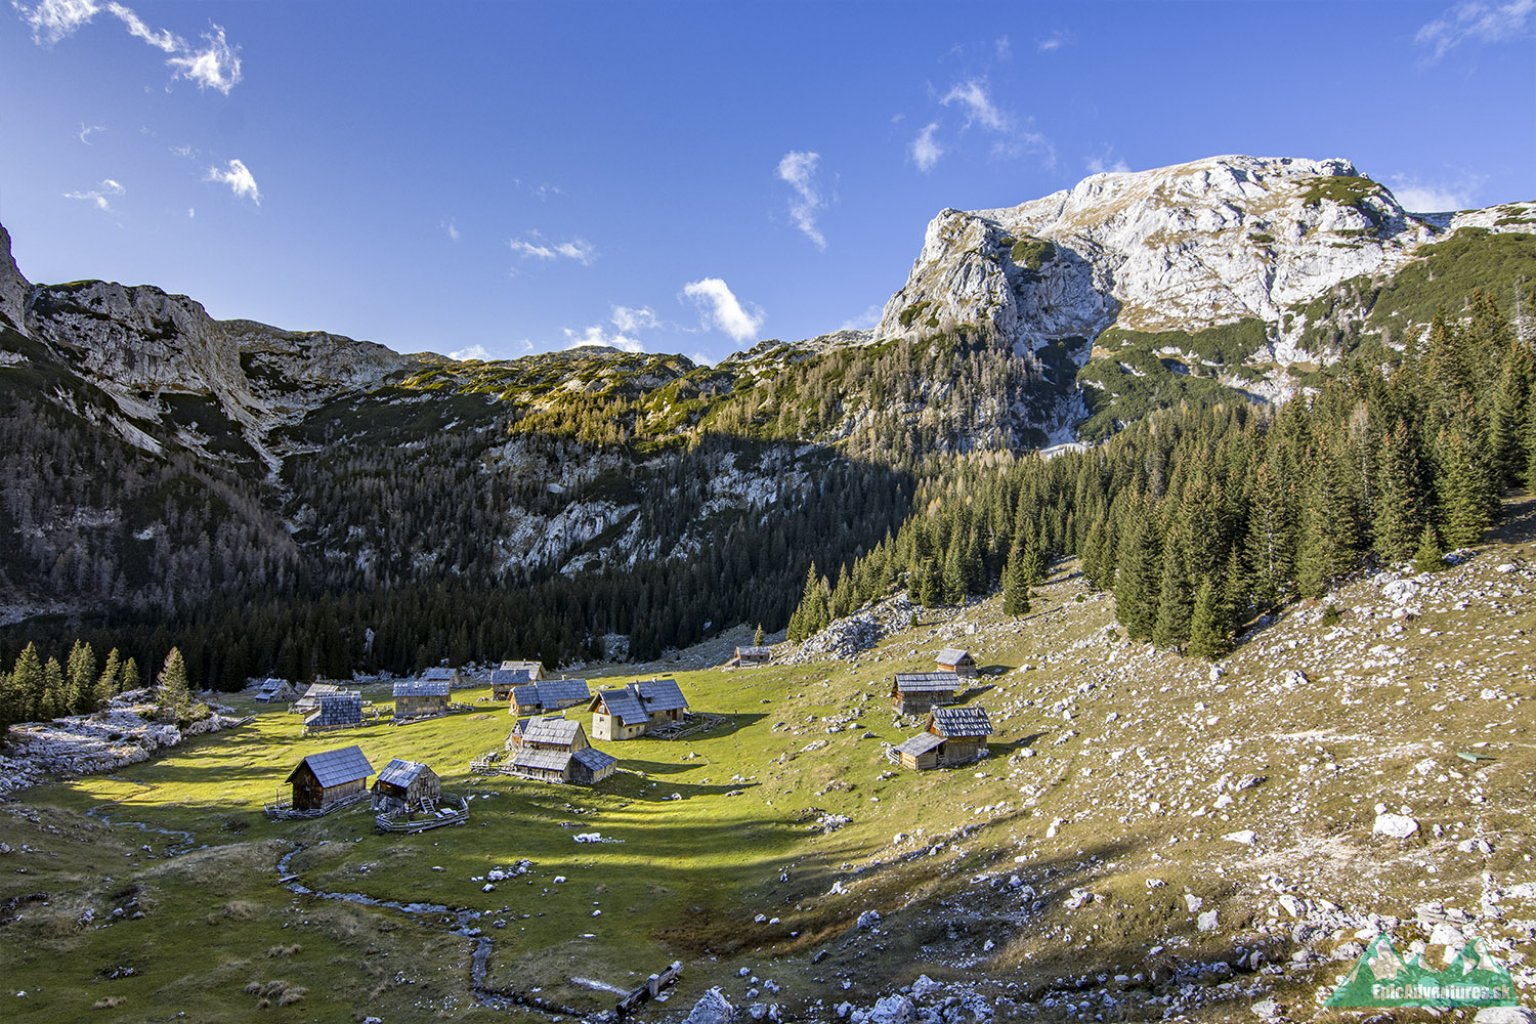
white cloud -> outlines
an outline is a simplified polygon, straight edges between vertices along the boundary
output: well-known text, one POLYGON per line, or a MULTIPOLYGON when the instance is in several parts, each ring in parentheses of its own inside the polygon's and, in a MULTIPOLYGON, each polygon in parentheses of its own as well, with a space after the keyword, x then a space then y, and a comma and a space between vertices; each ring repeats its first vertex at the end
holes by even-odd
POLYGON ((929 122, 909 146, 910 156, 921 172, 928 173, 943 155, 945 150, 935 137, 940 125, 936 122, 929 122))
POLYGON ((745 309, 724 280, 718 278, 705 278, 685 285, 681 294, 702 308, 704 323, 721 329, 739 343, 754 340, 766 317, 763 311, 754 306, 751 312, 745 309))
POLYGON ((442 222, 442 226, 445 232, 451 241, 456 242, 460 240, 461 234, 454 219, 451 218, 442 222))
POLYGON ((1448 9, 1437 19, 1422 26, 1415 35, 1415 42, 1432 50, 1430 60, 1437 60, 1462 43, 1470 41, 1489 43, 1506 42, 1527 38, 1531 34, 1527 24, 1536 8, 1536 0, 1508 0, 1490 3, 1483 0, 1467 0, 1448 9))
POLYGON ((879 305, 871 305, 861 313, 845 321, 838 326, 837 331, 868 330, 873 328, 878 324, 883 312, 883 307, 879 305))
POLYGON ((620 332, 636 332, 661 326, 661 322, 653 310, 648 306, 636 307, 614 306, 612 310, 611 321, 620 332))
POLYGON ((475 344, 463 349, 449 353, 449 358, 457 361, 476 360, 484 361, 490 359, 490 353, 483 345, 475 344))
POLYGON ((187 214, 188 219, 195 219, 196 215, 195 208, 188 207, 187 214))
POLYGON ((1475 193, 1485 180, 1485 176, 1462 172, 1454 181, 1430 182, 1411 175, 1393 175, 1391 189, 1400 204, 1408 211, 1418 213, 1452 212, 1476 207, 1475 193))
POLYGON ((580 332, 570 328, 564 328, 562 332, 566 335, 568 349, 586 346, 601 346, 614 348, 629 352, 638 353, 644 351, 643 343, 638 339, 624 334, 618 331, 610 333, 601 325, 593 325, 580 332))
POLYGON ((1006 61, 1011 59, 1012 55, 1012 46, 1010 38, 1005 35, 994 40, 994 52, 997 59, 1001 61, 1006 61))
POLYGON ((826 249, 826 240, 816 222, 817 211, 826 206, 815 181, 820 158, 818 153, 805 151, 790 151, 782 157, 777 168, 777 176, 795 190, 796 198, 790 202, 790 214, 797 228, 803 233, 820 249, 826 249))
POLYGON ((215 166, 209 168, 205 181, 227 184, 236 197, 249 198, 259 207, 261 199, 259 187, 250 171, 240 159, 230 159, 224 171, 215 166))
POLYGON ((1126 161, 1115 154, 1113 147, 1106 147, 1100 154, 1089 156, 1085 162, 1086 169, 1091 174, 1106 173, 1104 172, 1121 173, 1128 172, 1130 168, 1126 161))
POLYGON ((102 125, 87 125, 81 122, 78 138, 83 144, 90 145, 90 137, 91 135, 105 131, 106 127, 102 125))
POLYGON ((63 194, 64 198, 80 200, 89 202, 101 211, 111 211, 110 199, 126 195, 126 189, 116 180, 108 178, 101 181, 95 189, 84 191, 67 192, 63 194))
POLYGON ((1036 41, 1036 51, 1040 53, 1047 53, 1056 51, 1071 43, 1075 38, 1070 31, 1058 29, 1041 38, 1036 41))
POLYGON ((1010 131, 1011 119, 992 102, 985 82, 974 79, 954 85, 940 101, 941 105, 948 106, 959 103, 966 111, 966 129, 978 123, 985 129, 1000 133, 1010 131))
POLYGON ((197 83, 200 88, 212 88, 226 95, 242 80, 242 70, 238 49, 229 45, 223 27, 213 24, 211 32, 203 34, 204 46, 200 49, 192 49, 183 43, 183 50, 166 62, 177 70, 174 77, 188 79, 197 83))
POLYGON ((586 241, 578 238, 563 242, 553 243, 546 241, 539 232, 534 231, 525 239, 513 239, 508 241, 508 247, 526 258, 531 257, 546 261, 561 259, 568 259, 589 267, 599 257, 596 248, 586 241))
POLYGON ((34 41, 41 45, 53 45, 72 34, 104 11, 121 22, 129 34, 167 55, 167 63, 173 70, 173 79, 189 79, 204 88, 213 88, 227 95, 242 78, 238 48, 229 45, 222 27, 215 25, 202 35, 203 46, 195 46, 168 29, 154 30, 130 8, 113 0, 104 4, 91 0, 41 0, 30 7, 21 0, 12 0, 12 5, 32 30, 34 41))

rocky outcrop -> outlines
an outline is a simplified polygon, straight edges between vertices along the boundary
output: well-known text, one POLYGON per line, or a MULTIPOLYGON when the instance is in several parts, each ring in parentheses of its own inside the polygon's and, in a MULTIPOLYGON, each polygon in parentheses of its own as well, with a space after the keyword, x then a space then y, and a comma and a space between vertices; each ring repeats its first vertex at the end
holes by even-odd
POLYGON ((24 332, 24 317, 27 292, 30 286, 21 273, 12 255, 10 235, 4 226, 0 224, 0 316, 12 326, 24 332))

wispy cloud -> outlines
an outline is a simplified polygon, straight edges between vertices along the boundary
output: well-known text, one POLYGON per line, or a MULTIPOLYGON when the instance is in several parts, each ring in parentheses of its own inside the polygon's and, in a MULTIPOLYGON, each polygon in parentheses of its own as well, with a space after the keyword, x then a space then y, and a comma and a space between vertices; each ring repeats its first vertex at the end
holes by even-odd
MULTIPOLYGON (((1054 146, 1048 138, 1033 127, 1032 119, 1021 122, 993 100, 987 82, 982 79, 970 79, 953 86, 939 101, 942 106, 955 107, 963 111, 965 116, 961 131, 978 128, 993 138, 991 152, 994 157, 1016 157, 1028 152, 1039 152, 1048 166, 1055 166, 1056 158, 1054 146)), ((914 155, 921 169, 925 169, 923 161, 917 155, 917 143, 913 143, 914 155)), ((919 139, 921 143, 927 135, 927 143, 934 144, 927 128, 919 139)))
POLYGON ((635 307, 613 306, 611 314, 611 323, 622 332, 637 332, 658 327, 663 324, 650 306, 635 307))
POLYGON ((1070 31, 1063 29, 1058 29, 1036 40, 1036 52, 1041 53, 1049 53, 1059 50, 1073 42, 1075 38, 1070 31))
POLYGON ((78 138, 83 144, 90 145, 90 136, 107 130, 104 125, 87 125, 81 122, 78 138))
POLYGON ((64 198, 79 200, 89 202, 100 211, 111 211, 110 199, 120 197, 126 194, 126 190, 123 185, 111 178, 106 178, 94 189, 83 191, 68 192, 63 194, 64 198))
POLYGON ((1486 180, 1486 176, 1463 172, 1446 181, 1429 181, 1412 175, 1398 174, 1390 178, 1392 192, 1404 209, 1417 213, 1452 212, 1476 207, 1475 193, 1486 180))
POLYGON ((466 348, 448 353, 450 358, 457 361, 477 360, 483 361, 491 359, 491 353, 483 345, 475 344, 466 348))
POLYGON ((169 29, 153 29, 130 8, 114 0, 104 3, 93 0, 40 0, 31 6, 20 0, 12 0, 12 5, 32 30, 34 41, 40 45, 53 45, 63 40, 104 12, 118 20, 130 34, 166 55, 174 79, 185 79, 227 95, 243 77, 238 49, 228 42, 223 27, 214 24, 202 36, 202 45, 190 43, 169 29))
POLYGON ((881 305, 870 305, 861 313, 856 316, 846 320, 838 326, 837 330, 841 331, 860 330, 868 330, 874 328, 879 322, 884 309, 881 305))
POLYGON ((259 207, 261 200, 260 190, 257 183, 247 166, 240 159, 230 159, 222 170, 216 166, 210 167, 204 180, 228 185, 235 196, 241 198, 248 198, 259 207))
POLYGON ((1115 153, 1114 147, 1108 146, 1098 154, 1089 156, 1085 161, 1085 167, 1090 174, 1095 174, 1108 172, 1119 173, 1128 172, 1130 168, 1126 161, 1115 153))
POLYGON ((826 205, 817 186, 816 179, 820 158, 818 153, 805 151, 790 151, 783 156, 777 167, 777 174, 780 180, 790 185, 797 195, 790 203, 790 214, 797 228, 803 233, 820 249, 826 249, 826 239, 818 227, 816 219, 817 212, 826 205))
POLYGON ((1536 0, 1508 0, 1490 3, 1483 0, 1467 0, 1451 7, 1438 18, 1422 26, 1415 35, 1415 43, 1430 50, 1430 60, 1437 60, 1465 42, 1499 43, 1527 39, 1531 34, 1529 23, 1536 8, 1536 0))
POLYGON ((929 173, 946 151, 936 137, 940 126, 938 122, 929 122, 914 139, 909 148, 911 158, 922 173, 929 173))
POLYGON ((567 327, 563 329, 567 342, 567 348, 574 348, 586 346, 603 346, 634 353, 645 352, 643 342, 638 338, 626 335, 620 331, 609 331, 603 324, 589 326, 581 332, 567 327))
POLYGON ((582 330, 563 328, 568 348, 593 345, 609 347, 636 353, 645 351, 644 344, 638 335, 644 331, 666 326, 650 306, 631 307, 616 305, 611 308, 608 323, 592 325, 582 330))
POLYGON ((562 242, 551 242, 544 239, 539 231, 528 232, 527 238, 508 240, 508 247, 525 258, 534 258, 543 261, 551 261, 565 259, 573 261, 588 267, 597 260, 598 252, 592 244, 582 239, 578 238, 562 242))
POLYGON ((1006 61, 1012 59, 1012 44, 1010 39, 1006 34, 994 40, 993 46, 995 58, 1000 61, 1006 61))
POLYGON ((451 218, 441 222, 441 226, 450 240, 456 242, 460 240, 461 236, 461 230, 457 227, 455 219, 451 218))
POLYGON ((939 102, 944 106, 959 105, 966 113, 965 128, 979 123, 983 128, 995 132, 1005 132, 1011 130, 1011 119, 994 104, 989 94, 987 85, 984 81, 973 79, 952 87, 939 102))
POLYGON ((751 312, 740 302, 724 280, 719 278, 706 278, 685 284, 681 295, 699 306, 704 324, 718 328, 740 343, 754 340, 766 317, 765 312, 753 305, 751 312))

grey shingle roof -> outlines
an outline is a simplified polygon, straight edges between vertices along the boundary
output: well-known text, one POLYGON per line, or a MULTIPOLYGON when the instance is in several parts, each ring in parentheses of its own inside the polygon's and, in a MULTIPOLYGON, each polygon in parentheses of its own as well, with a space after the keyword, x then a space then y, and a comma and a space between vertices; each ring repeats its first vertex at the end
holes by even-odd
POLYGON ((513 767, 534 770, 564 772, 573 755, 570 750, 554 750, 536 749, 525 746, 514 756, 513 767))
POLYGON ((687 709, 688 703, 675 680, 668 678, 637 681, 634 685, 638 690, 641 700, 648 713, 671 710, 687 709))
POLYGON ((930 712, 930 729, 945 737, 984 737, 991 734, 992 728, 985 709, 978 707, 937 707, 930 712))
POLYGON ((580 723, 559 717, 530 718, 522 731, 522 740, 525 745, 534 744, 568 747, 574 742, 581 729, 580 723))
MULTIPOLYGON (((310 755, 301 761, 300 767, 307 765, 321 787, 326 788, 366 778, 374 772, 371 765, 358 745, 310 755)), ((291 781, 300 769, 296 768, 286 781, 291 781)))
POLYGON ((572 758, 580 763, 593 773, 598 773, 617 763, 618 759, 595 748, 589 747, 573 751, 572 758))
POLYGON ((591 695, 587 681, 580 679, 558 679, 554 680, 541 680, 536 683, 541 704, 547 708, 569 707, 588 701, 591 695))
POLYGON ((643 705, 638 690, 631 684, 622 689, 602 691, 597 698, 610 715, 617 717, 626 725, 634 725, 643 724, 649 721, 649 716, 643 705))
POLYGON ((397 698, 404 696, 418 697, 425 696, 448 696, 450 692, 450 683, 447 679, 437 680, 422 679, 397 681, 393 687, 393 696, 397 698))
POLYGON ((286 685, 285 680, 278 678, 267 678, 258 686, 258 692, 269 693, 275 692, 286 685))
POLYGON ((954 673, 928 672, 930 673, 896 673, 893 690, 903 693, 947 692, 956 690, 959 684, 954 673))
POLYGON ((914 757, 920 756, 933 750, 944 742, 944 737, 925 732, 914 736, 894 748, 898 754, 903 754, 914 757))
POLYGON ((511 685, 516 686, 531 683, 531 672, 527 669, 503 669, 492 670, 491 677, 492 685, 511 685))
POLYGON ((362 719, 362 697, 358 691, 345 691, 338 693, 324 695, 320 698, 318 710, 306 717, 305 725, 335 726, 360 724, 362 719))
POLYGON ((449 667, 432 667, 426 669, 421 675, 421 680, 439 680, 452 681, 457 674, 457 669, 449 667))
POLYGON ((377 781, 402 788, 408 788, 427 767, 422 763, 395 758, 390 761, 388 765, 378 773, 377 781))
POLYGON ((767 646, 750 645, 736 648, 736 655, 744 657, 771 657, 771 648, 767 646))
POLYGON ((956 665, 972 657, 967 650, 953 648, 947 648, 940 651, 935 659, 938 664, 956 665))

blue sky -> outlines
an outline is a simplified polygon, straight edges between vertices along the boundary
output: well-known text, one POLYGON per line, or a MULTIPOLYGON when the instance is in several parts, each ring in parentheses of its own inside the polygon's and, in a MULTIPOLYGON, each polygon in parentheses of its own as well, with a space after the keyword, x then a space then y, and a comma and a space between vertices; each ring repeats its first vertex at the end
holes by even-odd
POLYGON ((1008 206, 1069 186, 1093 170, 1144 169, 1224 153, 1348 158, 1419 210, 1536 199, 1536 0, 1195 3, 177 3, 17 0, 0 10, 0 211, 23 271, 35 282, 96 278, 154 284, 201 300, 213 314, 376 340, 399 350, 513 356, 588 340, 714 359, 764 338, 800 339, 846 326, 868 326, 917 256, 926 223, 939 209, 1008 206))

